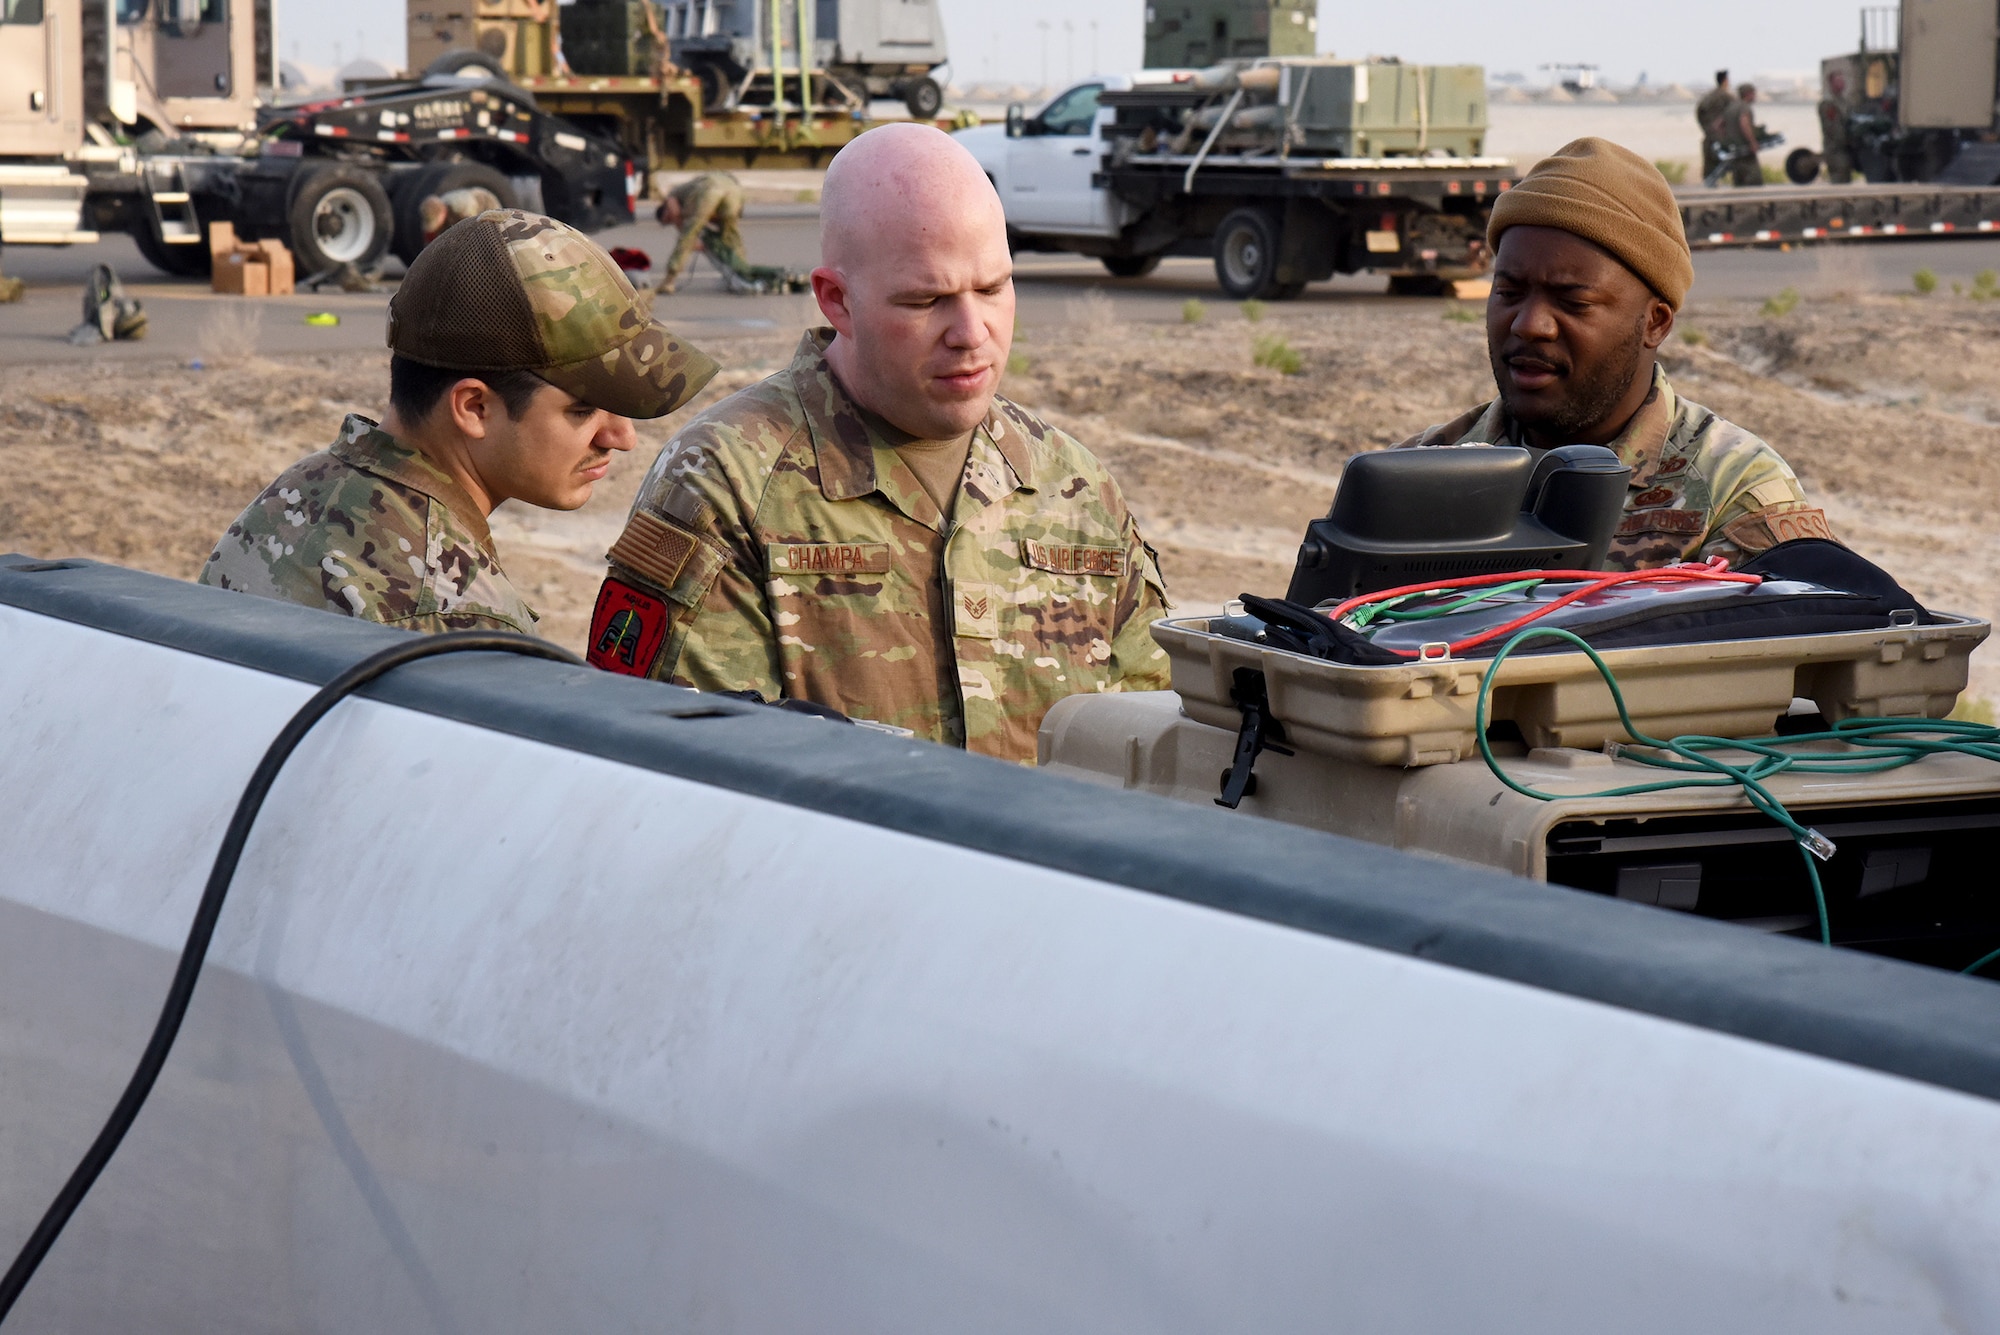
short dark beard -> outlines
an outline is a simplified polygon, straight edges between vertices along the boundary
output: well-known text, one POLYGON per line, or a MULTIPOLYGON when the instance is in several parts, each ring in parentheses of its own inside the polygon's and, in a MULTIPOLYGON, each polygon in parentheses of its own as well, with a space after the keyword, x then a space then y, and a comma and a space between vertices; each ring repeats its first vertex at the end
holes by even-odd
POLYGON ((1506 409, 1523 434, 1532 433, 1552 445, 1571 444, 1601 427, 1629 390, 1635 378, 1646 369, 1645 322, 1642 315, 1621 355, 1609 360, 1593 374, 1583 378, 1573 365, 1567 395, 1548 411, 1525 412, 1508 396, 1505 360, 1499 352, 1491 353, 1490 362, 1506 409))

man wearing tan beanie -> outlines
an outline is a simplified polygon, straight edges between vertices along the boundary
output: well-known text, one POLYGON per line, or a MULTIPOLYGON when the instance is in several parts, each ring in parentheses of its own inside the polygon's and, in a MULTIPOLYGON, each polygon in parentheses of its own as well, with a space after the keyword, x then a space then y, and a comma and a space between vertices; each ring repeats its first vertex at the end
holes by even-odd
POLYGON ((1672 190, 1652 165, 1622 146, 1584 137, 1543 160, 1494 205, 1487 234, 1496 257, 1487 315, 1488 347, 1499 397, 1403 443, 1399 448, 1486 443, 1543 449, 1576 443, 1607 445, 1634 469, 1624 514, 1609 554, 1614 568, 1637 569, 1720 555, 1735 561, 1795 537, 1833 538, 1823 512, 1808 503, 1793 471, 1768 443, 1674 392, 1656 358, 1693 280, 1691 257, 1672 190))

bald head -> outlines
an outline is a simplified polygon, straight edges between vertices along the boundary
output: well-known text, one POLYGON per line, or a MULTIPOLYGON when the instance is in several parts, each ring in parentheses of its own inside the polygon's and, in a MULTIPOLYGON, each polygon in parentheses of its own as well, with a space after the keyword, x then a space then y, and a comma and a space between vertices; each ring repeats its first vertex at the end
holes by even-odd
POLYGON ((866 132, 840 151, 829 168, 820 201, 822 265, 812 275, 815 297, 836 334, 826 357, 850 396, 914 437, 936 440, 956 438, 971 430, 988 412, 1011 346, 1014 300, 1004 214, 995 190, 972 155, 947 134, 927 126, 897 123, 866 132))
POLYGON ((899 250, 932 247, 944 232, 986 233, 1005 245, 1005 220, 998 197, 975 157, 949 135, 931 126, 904 123, 881 126, 856 138, 835 157, 827 172, 821 198, 821 248, 824 263, 846 270, 891 248, 899 250))

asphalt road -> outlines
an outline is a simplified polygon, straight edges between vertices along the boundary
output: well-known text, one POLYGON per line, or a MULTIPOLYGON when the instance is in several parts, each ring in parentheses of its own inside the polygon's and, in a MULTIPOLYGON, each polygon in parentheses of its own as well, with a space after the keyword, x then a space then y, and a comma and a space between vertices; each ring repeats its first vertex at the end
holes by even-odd
MULTIPOLYGON (((204 282, 167 278, 147 265, 129 239, 119 235, 92 245, 61 248, 10 246, 0 266, 29 285, 25 301, 0 308, 0 365, 118 360, 198 359, 209 349, 248 339, 269 355, 382 346, 387 295, 328 292, 249 301, 212 295, 204 282), (93 264, 109 263, 147 310, 150 330, 144 341, 76 348, 63 339, 80 318, 80 291, 93 264), (322 311, 340 317, 335 327, 310 326, 305 317, 322 311)), ((1791 286, 1805 295, 1911 291, 1914 272, 1929 267, 1946 286, 2000 266, 2000 240, 1971 238, 1933 241, 1870 241, 1781 250, 1707 252, 1697 255, 1694 298, 1762 298, 1791 286)), ((1174 258, 1143 280, 1112 280, 1096 262, 1070 256, 1022 255, 1016 261, 1020 322, 1028 328, 1067 320, 1074 301, 1093 291, 1105 293, 1126 322, 1178 322, 1186 299, 1223 303, 1207 260, 1174 258)), ((698 260, 693 277, 663 308, 671 324, 698 340, 702 334, 799 326, 806 297, 737 297, 724 292, 718 277, 698 260)), ((812 205, 753 206, 744 228, 750 251, 758 261, 809 269, 818 259, 816 211, 812 205)), ((1358 274, 1315 285, 1293 304, 1296 309, 1413 300, 1384 296, 1382 278, 1358 274)), ((603 245, 639 248, 661 262, 671 249, 673 232, 646 221, 598 234, 603 245)))

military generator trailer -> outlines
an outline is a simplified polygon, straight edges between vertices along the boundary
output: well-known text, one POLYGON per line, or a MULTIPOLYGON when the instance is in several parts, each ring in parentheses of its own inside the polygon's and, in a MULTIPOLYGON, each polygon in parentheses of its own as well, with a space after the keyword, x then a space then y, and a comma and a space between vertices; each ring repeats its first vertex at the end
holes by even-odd
POLYGON ((937 116, 944 97, 933 73, 949 59, 936 0, 631 0, 578 0, 559 9, 531 0, 411 0, 407 7, 409 68, 433 68, 442 57, 484 61, 490 70, 532 86, 546 80, 640 79, 669 84, 682 75, 699 90, 701 107, 707 115, 788 106, 795 111, 865 112, 870 99, 888 97, 903 101, 914 118, 937 116))
POLYGON ((1230 297, 1283 300, 1336 273, 1383 270, 1401 287, 1434 291, 1444 280, 1478 274, 1488 265, 1483 233, 1492 202, 1519 177, 1512 162, 1484 154, 1486 107, 1483 75, 1477 67, 1427 67, 1380 61, 1268 59, 1191 72, 1158 72, 1093 80, 1068 89, 1033 116, 1011 107, 1007 124, 959 131, 1000 192, 1015 250, 1076 253, 1098 258, 1115 277, 1144 276, 1169 255, 1211 256, 1220 286, 1230 297))

